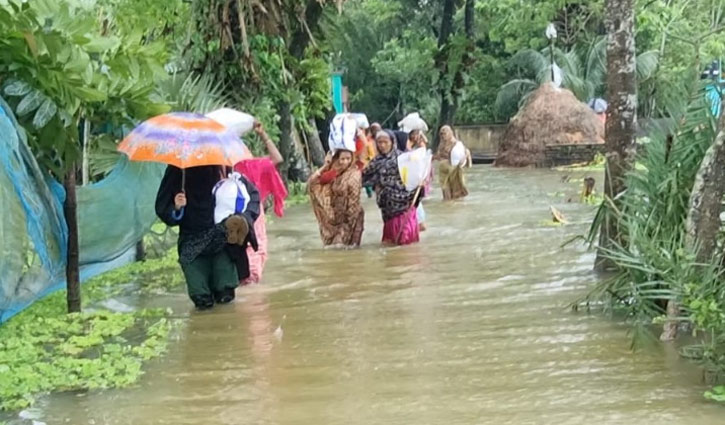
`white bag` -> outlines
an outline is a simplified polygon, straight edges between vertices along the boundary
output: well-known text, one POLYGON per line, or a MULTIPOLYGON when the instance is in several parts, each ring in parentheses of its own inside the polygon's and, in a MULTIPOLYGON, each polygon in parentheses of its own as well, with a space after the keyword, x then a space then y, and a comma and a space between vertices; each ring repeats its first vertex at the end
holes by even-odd
POLYGON ((457 141, 451 151, 450 157, 450 161, 452 166, 465 166, 467 160, 466 149, 465 145, 461 141, 457 141))
POLYGON ((358 124, 355 118, 350 114, 338 114, 333 119, 330 125, 330 132, 328 140, 329 149, 333 153, 339 150, 347 150, 353 152, 356 150, 356 145, 355 141, 357 133, 358 124))
POLYGON ((423 120, 418 112, 416 112, 407 115, 404 119, 397 123, 400 130, 409 133, 414 130, 418 130, 423 132, 427 132, 428 128, 427 123, 423 120))
POLYGON ((349 114, 356 120, 357 126, 359 128, 365 130, 369 128, 369 122, 367 116, 363 113, 351 113, 353 114, 349 114))
POLYGON ((253 116, 233 109, 226 108, 222 108, 204 115, 208 118, 210 118, 218 122, 236 133, 240 138, 253 129, 255 120, 253 116))
POLYGON ((397 159, 401 179, 408 191, 412 191, 424 184, 430 173, 433 155, 431 151, 423 147, 400 154, 397 159))
POLYGON ((212 191, 215 198, 214 220, 216 224, 220 223, 231 215, 240 214, 246 211, 250 200, 250 196, 244 183, 241 179, 241 175, 236 172, 232 172, 228 178, 222 180, 216 184, 212 191))

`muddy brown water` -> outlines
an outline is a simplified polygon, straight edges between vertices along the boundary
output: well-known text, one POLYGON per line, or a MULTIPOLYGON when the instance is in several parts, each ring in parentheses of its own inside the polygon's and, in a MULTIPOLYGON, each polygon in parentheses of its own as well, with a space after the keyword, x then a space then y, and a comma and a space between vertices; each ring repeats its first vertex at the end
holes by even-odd
POLYGON ((321 250, 316 223, 308 206, 291 207, 286 217, 269 225, 271 256, 263 285, 241 289, 236 303, 205 313, 193 312, 183 294, 150 301, 155 305, 171 306, 184 321, 163 358, 150 363, 139 385, 129 389, 49 396, 39 404, 46 424, 244 424, 317 425, 346 424, 465 425, 482 424, 725 424, 725 410, 702 399, 704 387, 698 368, 680 359, 673 349, 656 345, 633 354, 625 326, 597 315, 575 314, 565 307, 594 284, 593 255, 580 246, 559 247, 567 240, 586 231, 594 208, 565 200, 576 197, 580 186, 562 182, 562 172, 534 170, 500 170, 483 165, 469 172, 470 197, 461 203, 443 204, 437 191, 425 204, 430 228, 419 245, 401 248, 381 248, 381 220, 373 202, 366 199, 366 231, 363 249, 351 251, 321 250), (559 229, 542 224, 550 217, 548 205, 556 205, 572 223, 559 229))

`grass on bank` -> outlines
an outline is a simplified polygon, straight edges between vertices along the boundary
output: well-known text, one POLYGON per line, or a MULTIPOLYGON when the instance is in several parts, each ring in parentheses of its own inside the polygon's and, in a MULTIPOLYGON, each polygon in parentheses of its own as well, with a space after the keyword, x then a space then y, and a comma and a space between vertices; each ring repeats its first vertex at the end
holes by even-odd
POLYGON ((144 362, 159 356, 166 350, 169 334, 173 324, 169 317, 170 311, 162 309, 146 309, 130 312, 113 312, 102 307, 100 303, 114 297, 134 293, 149 294, 165 292, 183 282, 176 258, 176 249, 172 249, 164 257, 129 265, 96 277, 83 285, 82 290, 84 313, 66 314, 66 291, 59 291, 35 303, 0 327, 0 410, 17 410, 32 406, 39 396, 56 391, 74 391, 126 387, 136 383, 142 374, 144 362))

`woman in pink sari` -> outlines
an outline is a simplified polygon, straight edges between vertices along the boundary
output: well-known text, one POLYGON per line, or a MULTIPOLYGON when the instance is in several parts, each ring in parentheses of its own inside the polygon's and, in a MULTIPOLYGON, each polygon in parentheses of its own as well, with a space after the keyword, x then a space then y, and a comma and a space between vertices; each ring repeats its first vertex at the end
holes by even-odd
POLYGON ((398 166, 398 156, 401 152, 397 148, 395 144, 395 136, 392 132, 383 130, 377 133, 376 140, 378 155, 363 171, 363 186, 373 186, 377 195, 377 204, 381 211, 384 223, 382 244, 393 245, 406 245, 415 243, 419 241, 419 231, 415 205, 415 192, 408 191, 403 183, 398 166))
POLYGON ((288 194, 286 187, 275 166, 283 162, 283 158, 274 143, 266 133, 261 123, 255 121, 254 130, 263 142, 269 154, 269 157, 254 158, 250 151, 248 158, 241 161, 235 165, 234 170, 243 175, 255 185, 259 191, 261 203, 259 217, 254 224, 254 228, 259 246, 256 252, 250 247, 247 252, 250 264, 250 276, 239 282, 243 285, 260 282, 262 278, 264 267, 268 257, 267 246, 266 224, 264 208, 264 203, 271 194, 273 198, 275 214, 281 218, 284 212, 284 201, 288 194))

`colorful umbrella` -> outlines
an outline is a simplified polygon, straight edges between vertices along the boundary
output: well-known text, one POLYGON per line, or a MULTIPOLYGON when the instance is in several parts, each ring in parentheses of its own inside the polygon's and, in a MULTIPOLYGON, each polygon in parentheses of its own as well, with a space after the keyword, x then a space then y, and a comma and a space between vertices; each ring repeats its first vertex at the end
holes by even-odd
MULTIPOLYGON (((133 161, 157 162, 172 165, 182 169, 208 165, 223 165, 232 166, 244 158, 246 154, 246 148, 235 132, 216 121, 201 114, 181 112, 175 112, 158 116, 145 121, 131 132, 118 146, 118 150, 124 153, 133 161)), ((182 190, 185 185, 182 178, 182 190)))

